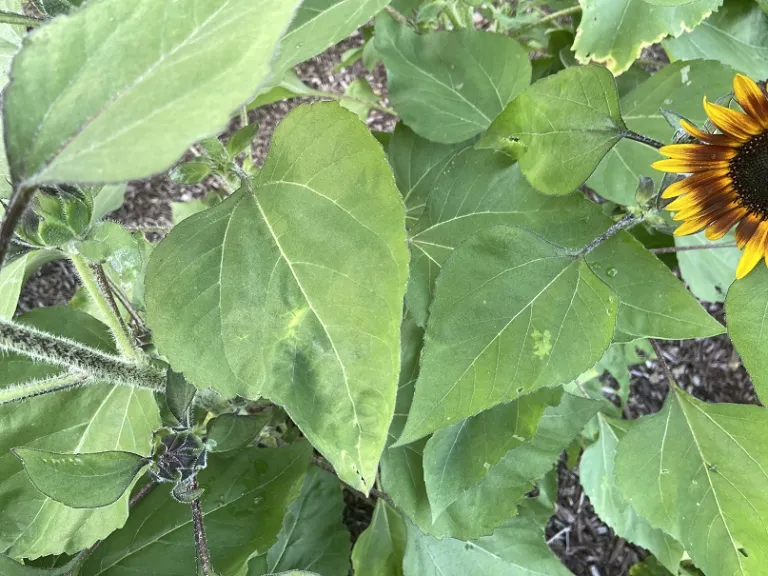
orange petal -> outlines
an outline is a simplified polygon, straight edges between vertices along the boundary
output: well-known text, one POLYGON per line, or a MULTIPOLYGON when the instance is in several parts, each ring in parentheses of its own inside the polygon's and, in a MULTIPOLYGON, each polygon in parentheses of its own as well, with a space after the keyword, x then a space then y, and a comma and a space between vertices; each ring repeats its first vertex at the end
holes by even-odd
POLYGON ((734 79, 733 85, 736 98, 739 103, 746 113, 760 124, 764 129, 768 129, 768 100, 763 92, 757 84, 751 79, 741 74, 737 74, 734 79))
POLYGON ((700 130, 693 124, 685 120, 681 120, 681 126, 692 136, 703 142, 711 144, 724 146, 737 147, 741 144, 743 140, 734 138, 730 136, 722 134, 714 134, 700 130))
POLYGON ((737 267, 736 278, 741 279, 747 275, 765 255, 765 245, 768 234, 768 225, 764 221, 758 227, 756 232, 748 242, 745 247, 737 267))
POLYGON ((762 132, 762 127, 755 121, 745 114, 719 105, 707 102, 706 97, 704 99, 704 107, 707 114, 718 129, 727 134, 740 139, 746 140, 762 132))
POLYGON ((737 206, 719 216, 705 231, 705 235, 708 239, 713 241, 722 238, 739 220, 746 212, 746 210, 737 206))
POLYGON ((735 157, 738 152, 737 148, 704 144, 675 144, 664 146, 658 150, 670 158, 703 162, 727 161, 735 157))
POLYGON ((756 232, 759 226, 760 222, 753 214, 748 214, 740 221, 735 232, 735 238, 739 249, 743 249, 744 247, 756 232))
POLYGON ((677 173, 695 173, 707 171, 715 169, 728 167, 728 161, 700 161, 686 160, 675 158, 669 158, 654 162, 651 166, 659 171, 677 173))
POLYGON ((666 188, 662 194, 662 198, 673 198, 685 193, 689 193, 701 188, 711 188, 720 189, 726 185, 730 184, 730 178, 728 178, 729 169, 721 169, 708 172, 694 174, 682 180, 675 182, 666 188))
POLYGON ((707 226, 708 222, 706 219, 699 220, 698 218, 693 220, 689 220, 685 222, 674 231, 674 236, 683 236, 693 234, 699 232, 707 226))

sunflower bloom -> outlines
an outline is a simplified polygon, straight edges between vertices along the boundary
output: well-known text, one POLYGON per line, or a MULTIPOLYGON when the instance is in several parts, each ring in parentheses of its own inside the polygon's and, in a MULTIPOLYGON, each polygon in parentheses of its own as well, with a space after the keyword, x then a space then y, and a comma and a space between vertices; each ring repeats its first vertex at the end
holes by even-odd
POLYGON ((701 143, 677 144, 661 147, 660 152, 669 158, 654 163, 652 167, 665 172, 689 174, 686 178, 671 185, 662 194, 662 198, 675 198, 665 209, 675 212, 673 219, 683 222, 675 231, 675 235, 688 235, 704 230, 707 238, 713 241, 721 238, 736 224, 736 245, 743 251, 736 272, 737 278, 744 278, 762 258, 768 266, 768 97, 754 81, 742 75, 736 75, 733 82, 735 96, 744 113, 711 103, 704 99, 705 111, 720 133, 713 134, 700 130, 689 122, 682 121, 683 128, 701 143))

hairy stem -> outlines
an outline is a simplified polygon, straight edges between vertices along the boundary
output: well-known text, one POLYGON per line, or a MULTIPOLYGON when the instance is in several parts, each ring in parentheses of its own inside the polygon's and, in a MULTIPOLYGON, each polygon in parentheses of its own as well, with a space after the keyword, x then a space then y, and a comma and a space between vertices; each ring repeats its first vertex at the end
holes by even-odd
POLYGON ((571 7, 559 11, 553 12, 536 21, 530 23, 522 27, 515 31, 514 35, 518 35, 525 31, 543 24, 551 22, 560 18, 572 15, 581 12, 582 7, 578 5, 571 7))
POLYGON ((614 235, 624 229, 630 228, 643 221, 643 219, 630 214, 629 214, 617 222, 602 234, 596 238, 575 254, 576 256, 580 257, 587 254, 614 235))
POLYGON ((132 304, 127 297, 115 283, 107 277, 107 280, 111 289, 112 294, 117 298, 129 314, 136 325, 139 329, 144 328, 144 322, 132 304))
POLYGON ((703 250, 723 248, 733 248, 737 247, 735 242, 705 245, 683 246, 677 246, 660 248, 650 249, 650 252, 657 254, 662 254, 696 250, 703 250))
POLYGON ((72 374, 67 374, 44 379, 33 380, 10 386, 0 389, 0 406, 10 403, 41 395, 69 389, 85 384, 88 379, 88 375, 77 373, 72 374))
POLYGON ((654 148, 659 149, 665 145, 663 143, 630 130, 626 130, 621 133, 622 137, 633 140, 654 148))
MULTIPOLYGON (((200 568, 203 576, 212 576, 214 573, 211 563, 210 555, 206 538, 202 511, 199 497, 193 500, 191 504, 195 540, 200 568)), ((197 491, 199 487, 196 476, 193 481, 192 491, 197 491)))
POLYGON ((123 356, 135 362, 143 362, 142 354, 138 350, 121 317, 116 311, 116 306, 113 299, 105 294, 104 288, 109 289, 107 285, 102 287, 97 273, 84 258, 78 254, 69 255, 86 290, 106 321, 111 331, 119 350, 123 356))
POLYGON ((35 188, 21 188, 15 190, 11 198, 0 228, 0 267, 4 263, 10 243, 14 235, 17 226, 22 216, 33 197, 36 190, 35 188))
POLYGON ((48 363, 68 368, 74 371, 83 373, 97 380, 102 380, 115 384, 147 388, 157 391, 164 391, 166 383, 166 374, 148 366, 138 366, 123 358, 111 355, 68 339, 55 336, 21 324, 0 320, 0 350, 15 352, 48 363))
POLYGON ((45 20, 12 12, 0 11, 0 23, 14 25, 34 27, 38 26, 46 21, 45 20))

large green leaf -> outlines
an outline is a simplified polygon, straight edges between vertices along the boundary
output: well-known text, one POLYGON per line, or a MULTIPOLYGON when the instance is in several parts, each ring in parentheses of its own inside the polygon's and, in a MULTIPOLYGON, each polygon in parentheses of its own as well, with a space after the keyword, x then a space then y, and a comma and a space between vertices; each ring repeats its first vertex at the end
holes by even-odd
POLYGON ((753 0, 725 0, 722 7, 690 32, 684 34, 677 38, 664 40, 663 45, 672 59, 691 60, 699 58, 717 60, 756 79, 768 78, 768 16, 753 0))
MULTIPOLYGON (((15 55, 22 43, 22 39, 27 30, 22 26, 17 26, 6 24, 0 24, 0 90, 4 89, 8 81, 8 74, 13 56, 15 55)), ((0 122, 0 198, 8 198, 12 191, 10 171, 6 155, 2 124, 0 122)), ((19 13, 23 12, 21 0, 0 0, 0 10, 13 13, 19 13)))
MULTIPOLYGON (((121 450, 148 455, 152 432, 161 426, 157 407, 151 391, 101 384, 28 399, 20 404, 11 404, 0 407, 0 502, 0 550, 14 557, 36 558, 41 556, 64 553, 72 554, 88 547, 123 525, 128 516, 128 493, 110 506, 98 509, 74 509, 55 502, 38 491, 24 473, 21 462, 10 452, 11 448, 22 446, 62 453, 94 452, 121 450)), ((107 327, 86 314, 65 308, 44 308, 23 316, 22 320, 38 328, 81 341, 109 352, 115 352, 107 327)), ((5 375, 5 362, 10 361, 13 372, 40 377, 57 374, 61 369, 26 361, 19 357, 5 357, 0 360, 0 374, 5 375)))
POLYGON ((117 501, 131 485, 139 471, 147 464, 146 458, 131 452, 119 451, 108 451, 93 453, 64 454, 25 447, 12 449, 23 463, 25 472, 36 488, 51 499, 73 508, 94 508, 107 506, 117 501))
POLYGON ((390 0, 303 0, 300 5, 290 26, 280 42, 280 48, 274 63, 275 76, 281 77, 283 72, 304 61, 324 51, 329 47, 344 39, 368 21, 388 4, 390 0))
POLYGON ((535 188, 546 193, 560 195, 570 193, 588 179, 603 157, 621 138, 626 128, 621 118, 617 90, 613 77, 605 68, 594 66, 578 67, 572 67, 538 81, 513 100, 491 125, 484 139, 488 146, 497 147, 494 142, 509 138, 516 138, 526 148, 519 159, 523 173, 535 188))
POLYGON ((420 137, 403 123, 397 123, 388 147, 388 154, 398 187, 403 197, 407 212, 405 217, 410 228, 421 216, 428 198, 433 192, 436 180, 445 174, 445 171, 457 154, 471 148, 471 142, 450 145, 435 143, 420 137))
POLYGON ((169 167, 190 144, 225 127, 231 112, 250 98, 267 77, 277 42, 293 16, 296 0, 199 0, 191 3, 172 0, 95 0, 67 18, 57 19, 33 33, 12 65, 12 81, 4 95, 5 136, 14 185, 31 185, 49 182, 111 182, 145 177, 169 167))
POLYGON ((531 82, 531 65, 526 51, 516 40, 504 35, 468 29, 418 34, 412 29, 395 21, 389 14, 383 13, 376 20, 375 46, 387 69, 389 96, 395 109, 406 124, 421 136, 435 142, 450 143, 461 142, 485 130, 510 101, 531 82))
POLYGON ((412 251, 407 292, 407 306, 419 324, 425 326, 436 279, 440 269, 455 247, 478 231, 496 225, 516 225, 530 230, 557 244, 576 249, 583 247, 610 224, 597 207, 578 193, 562 198, 547 196, 536 191, 523 176, 517 164, 510 164, 510 159, 504 154, 487 150, 464 149, 453 156, 448 167, 433 179, 425 210, 418 223, 411 229, 409 241, 412 251))
POLYGON ((64 565, 54 568, 41 568, 34 566, 28 564, 24 565, 17 562, 4 555, 0 554, 0 573, 4 576, 71 576, 73 570, 79 562, 79 558, 76 557, 64 565))
POLYGON ((423 533, 412 524, 407 523, 407 542, 403 570, 404 576, 462 576, 478 574, 489 576, 570 576, 570 572, 551 551, 545 542, 544 527, 539 521, 527 515, 521 515, 506 522, 491 535, 472 541, 463 541, 450 538, 438 539, 423 533))
MULTIPOLYGON (((248 448, 231 455, 210 455, 207 468, 199 474, 200 485, 204 490, 201 500, 207 539, 213 565, 220 576, 234 576, 244 571, 250 555, 265 554, 278 535, 286 508, 298 495, 311 453, 310 444, 303 441, 289 447, 273 449, 248 448)), ((84 576, 122 576, 130 574, 149 574, 156 576, 196 574, 196 553, 190 508, 177 503, 170 495, 170 486, 156 488, 133 509, 125 527, 108 538, 90 555, 80 574, 84 576)))
POLYGON ((695 563, 705 574, 751 576, 762 575, 768 559, 768 480, 768 444, 764 441, 768 426, 768 411, 758 406, 702 403, 673 385, 662 411, 637 423, 618 444, 615 469, 619 487, 634 509, 653 525, 672 535, 681 542, 695 563))
POLYGON ((723 302, 729 287, 735 279, 735 273, 741 253, 736 247, 720 247, 720 245, 733 242, 733 234, 728 235, 721 239, 713 242, 708 240, 703 233, 686 236, 675 236, 675 245, 681 248, 711 246, 711 249, 680 250, 676 254, 682 278, 695 296, 701 300, 709 302, 723 302))
POLYGON ((585 63, 592 61, 604 63, 613 74, 619 74, 627 70, 645 47, 653 44, 668 35, 678 36, 687 31, 691 30, 722 4, 723 0, 694 0, 678 6, 654 6, 643 0, 578 0, 583 9, 581 21, 573 48, 579 61, 585 63))
POLYGON ((465 492, 488 477, 493 467, 510 452, 533 438, 547 407, 557 405, 561 398, 560 389, 543 389, 506 404, 500 405, 434 433, 427 442, 424 452, 424 479, 434 521, 465 492))
POLYGON ((456 249, 443 267, 437 285, 429 319, 422 365, 406 427, 397 443, 406 444, 467 417, 540 388, 568 382, 596 363, 610 344, 619 301, 613 291, 594 274, 583 260, 572 257, 570 252, 520 228, 499 226, 479 232, 456 249))
POLYGON ((728 333, 745 366, 749 372, 756 391, 763 402, 768 401, 768 356, 765 351, 768 347, 768 331, 764 328, 768 320, 768 269, 764 266, 760 265, 747 276, 731 285, 725 303, 728 333))
POLYGON ((349 569, 350 540, 348 531, 342 522, 344 503, 339 482, 335 476, 317 467, 308 471, 299 498, 291 504, 283 520, 282 528, 275 542, 266 555, 253 560, 249 564, 248 576, 260 576, 267 573, 279 572, 295 569, 310 569, 319 571, 323 576, 347 576, 349 569))
POLYGON ((383 500, 379 499, 376 504, 370 526, 359 536, 352 553, 352 563, 355 574, 370 576, 403 576, 403 559, 405 551, 406 535, 406 524, 398 512, 383 500))
POLYGON ((28 259, 28 254, 24 254, 11 262, 5 264, 0 270, 0 318, 4 319, 8 319, 12 318, 15 312, 25 277, 26 268, 28 259))
POLYGON ((657 559, 671 571, 676 572, 683 553, 682 546, 661 530, 652 527, 645 518, 637 515, 619 489, 614 474, 616 450, 619 441, 636 421, 616 420, 610 419, 600 414, 597 419, 599 428, 599 440, 585 449, 579 464, 579 475, 580 481, 597 515, 614 530, 617 535, 652 552, 657 559))
POLYGON ((404 207, 380 145, 355 115, 330 102, 296 107, 279 126, 273 138, 271 154, 253 184, 253 191, 243 188, 220 205, 182 221, 154 251, 147 274, 148 320, 161 351, 199 388, 212 387, 225 396, 267 397, 284 406, 294 421, 333 465, 344 481, 365 492, 372 485, 394 407, 399 361, 399 329, 407 268, 404 207))
POLYGON ((667 339, 682 339, 710 337, 724 332, 723 326, 709 314, 667 267, 664 263, 646 249, 628 232, 621 232, 599 246, 587 256, 587 261, 594 272, 617 293, 620 301, 614 342, 628 342, 644 337, 667 339))
MULTIPOLYGON (((675 130, 667 122, 660 110, 665 109, 673 111, 700 125, 707 119, 702 104, 702 96, 706 95, 713 101, 730 91, 734 72, 728 67, 717 62, 696 60, 691 62, 676 62, 655 73, 638 87, 622 97, 620 104, 624 121, 631 130, 662 142, 670 142, 675 130)), ((636 205, 635 193, 641 176, 652 177, 658 186, 663 174, 651 168, 651 164, 662 157, 655 149, 631 140, 622 140, 607 154, 588 181, 588 185, 605 198, 623 205, 636 205)))

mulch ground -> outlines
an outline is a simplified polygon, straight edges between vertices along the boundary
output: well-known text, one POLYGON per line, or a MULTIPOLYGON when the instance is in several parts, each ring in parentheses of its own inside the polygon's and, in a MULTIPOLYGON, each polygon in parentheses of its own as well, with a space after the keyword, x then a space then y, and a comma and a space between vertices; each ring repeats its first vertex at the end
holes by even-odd
MULTIPOLYGON (((562 461, 559 465, 560 487, 556 510, 546 532, 551 548, 576 576, 625 576, 632 564, 645 557, 646 552, 616 536, 595 514, 579 483, 578 470, 569 470, 562 461)), ((721 336, 704 340, 662 342, 664 355, 680 385, 698 398, 711 402, 758 403, 750 380, 728 338, 721 336)), ((171 202, 203 197, 207 190, 218 185, 214 180, 195 186, 177 186, 162 175, 143 181, 129 183, 124 206, 109 217, 131 227, 168 228, 171 223, 171 202)), ((366 77, 376 93, 385 94, 385 73, 381 67, 370 73, 359 63, 338 73, 333 70, 345 50, 363 43, 359 33, 299 67, 299 75, 313 88, 342 93, 353 79, 366 77)), ((36 307, 67 303, 78 286, 70 265, 63 262, 53 262, 42 267, 26 285, 19 304, 20 312, 36 307)), ((667 392, 667 383, 654 360, 632 367, 631 390, 626 416, 633 418, 657 412, 661 407, 667 392)), ((249 121, 259 121, 261 128, 253 149, 256 162, 263 163, 274 127, 289 110, 308 99, 297 99, 268 106, 250 112, 249 121)), ((347 490, 344 520, 355 540, 369 523, 373 509, 371 501, 347 490)), ((391 131, 395 119, 373 110, 367 124, 374 130, 391 131)), ((714 304, 709 311, 722 320, 722 308, 714 304)), ((229 129, 238 128, 236 120, 229 129)), ((651 50, 647 55, 660 57, 651 50)))

